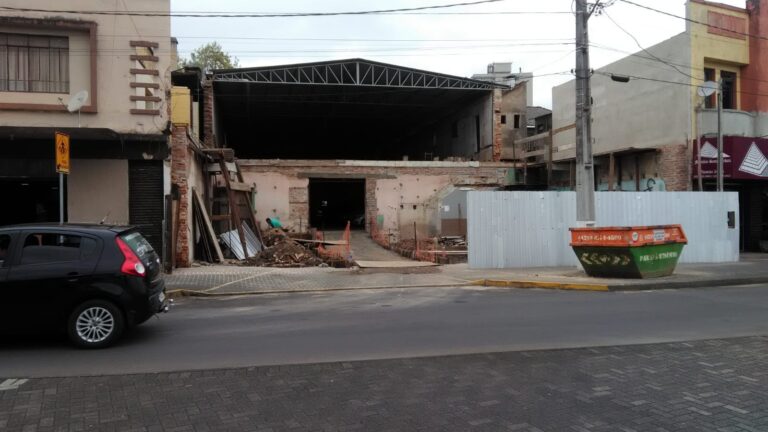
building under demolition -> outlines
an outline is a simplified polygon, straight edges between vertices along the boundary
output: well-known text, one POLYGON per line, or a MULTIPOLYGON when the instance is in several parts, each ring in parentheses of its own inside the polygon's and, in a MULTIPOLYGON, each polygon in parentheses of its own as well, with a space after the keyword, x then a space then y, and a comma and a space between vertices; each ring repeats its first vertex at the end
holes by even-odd
MULTIPOLYGON (((502 160, 503 155, 514 154, 514 140, 526 136, 526 83, 510 86, 358 59, 217 71, 205 77, 201 87, 194 84, 189 71, 178 71, 174 76, 174 85, 189 88, 193 128, 202 141, 197 152, 205 155, 206 149, 222 147, 233 149, 243 182, 250 190, 255 217, 263 227, 267 218, 277 219, 292 231, 306 231, 310 226, 322 230, 343 228, 349 221, 357 230, 375 228, 396 240, 444 233, 459 234, 467 226, 457 221, 463 219, 461 195, 468 189, 498 188, 507 185, 515 175, 515 163, 502 160)), ((174 121, 172 181, 179 193, 181 217, 191 221, 189 188, 195 187, 215 208, 217 189, 193 172, 199 158, 195 152, 182 149, 195 147, 182 122, 174 121)), ((182 238, 176 261, 183 265, 195 256, 183 246, 191 241, 182 238)))

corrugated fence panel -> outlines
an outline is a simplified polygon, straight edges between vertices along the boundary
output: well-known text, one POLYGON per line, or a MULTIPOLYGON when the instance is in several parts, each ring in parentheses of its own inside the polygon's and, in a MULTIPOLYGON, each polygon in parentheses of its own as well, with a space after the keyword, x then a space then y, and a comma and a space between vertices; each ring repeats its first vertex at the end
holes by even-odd
MULTIPOLYGON (((576 265, 576 259, 569 245, 569 228, 576 225, 576 197, 574 192, 496 192, 474 191, 468 194, 468 221, 469 265, 473 268, 510 268, 560 266, 576 265)), ((738 193, 673 192, 657 193, 615 192, 596 193, 596 226, 612 226, 681 224, 689 240, 681 257, 681 262, 693 263, 738 261, 739 227, 727 228, 727 212, 733 211, 738 225, 738 193)))

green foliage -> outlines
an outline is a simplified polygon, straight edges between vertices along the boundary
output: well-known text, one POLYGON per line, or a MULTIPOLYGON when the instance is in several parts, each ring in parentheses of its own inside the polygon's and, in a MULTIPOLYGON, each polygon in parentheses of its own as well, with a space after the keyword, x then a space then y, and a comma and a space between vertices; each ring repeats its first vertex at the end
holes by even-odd
POLYGON ((216 69, 227 69, 239 67, 239 60, 225 52, 219 43, 215 42, 210 42, 192 51, 190 58, 181 58, 179 62, 181 66, 191 66, 200 67, 205 73, 216 69))

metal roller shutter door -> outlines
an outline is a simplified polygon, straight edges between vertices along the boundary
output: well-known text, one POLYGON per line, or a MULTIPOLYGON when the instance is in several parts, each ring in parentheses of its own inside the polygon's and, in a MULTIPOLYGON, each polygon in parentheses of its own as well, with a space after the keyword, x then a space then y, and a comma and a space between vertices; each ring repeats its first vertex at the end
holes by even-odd
POLYGON ((130 224, 137 226, 159 255, 162 253, 162 222, 164 218, 163 183, 163 166, 162 161, 152 161, 130 160, 129 165, 129 210, 130 224))

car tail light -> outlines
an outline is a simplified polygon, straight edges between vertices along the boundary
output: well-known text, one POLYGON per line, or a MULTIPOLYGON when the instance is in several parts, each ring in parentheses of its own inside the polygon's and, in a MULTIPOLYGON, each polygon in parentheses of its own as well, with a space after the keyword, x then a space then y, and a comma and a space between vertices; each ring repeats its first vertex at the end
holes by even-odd
POLYGON ((121 267, 121 272, 124 274, 143 277, 147 271, 135 253, 121 238, 117 237, 116 242, 124 257, 124 261, 121 267))

